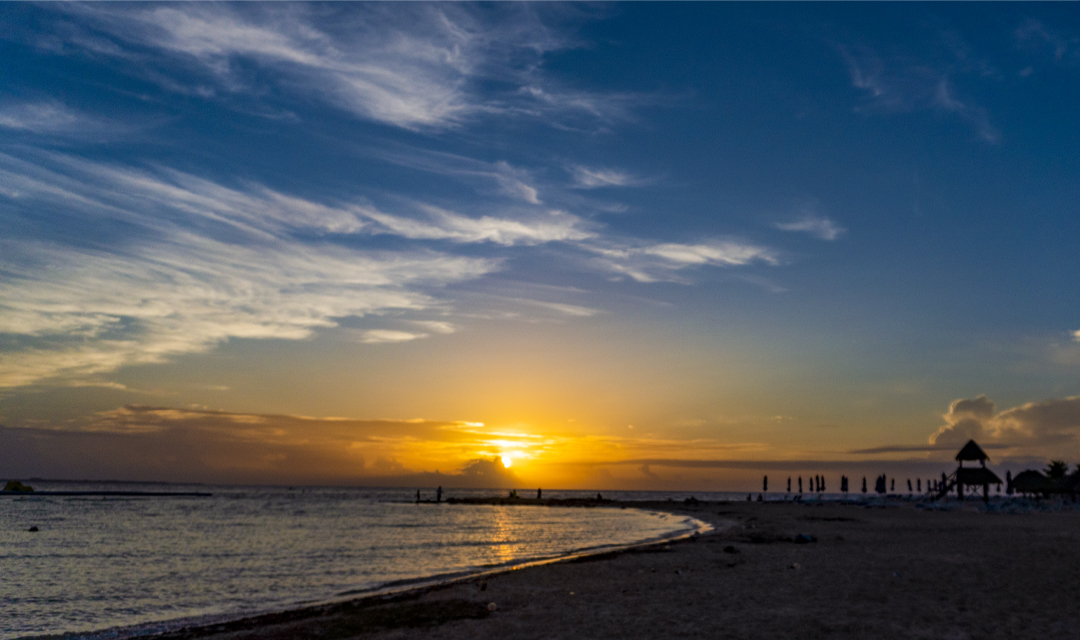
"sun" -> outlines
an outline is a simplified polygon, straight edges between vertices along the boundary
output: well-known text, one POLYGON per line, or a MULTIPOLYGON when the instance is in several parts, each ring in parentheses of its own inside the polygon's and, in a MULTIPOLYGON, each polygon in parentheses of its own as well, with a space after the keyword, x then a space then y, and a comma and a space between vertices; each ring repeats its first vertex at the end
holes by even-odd
POLYGON ((509 454, 501 454, 501 461, 505 469, 506 468, 510 468, 512 464, 512 456, 509 454))

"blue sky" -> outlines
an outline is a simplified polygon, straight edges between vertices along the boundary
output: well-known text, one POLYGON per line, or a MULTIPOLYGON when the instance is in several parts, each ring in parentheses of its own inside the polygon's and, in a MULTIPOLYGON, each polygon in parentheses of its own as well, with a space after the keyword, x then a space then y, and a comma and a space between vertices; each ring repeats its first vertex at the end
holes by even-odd
MULTIPOLYGON (((532 464, 519 473, 579 486, 741 482, 740 469, 889 464, 916 472, 934 467, 970 435, 999 448, 1002 460, 1020 465, 1051 455, 1080 457, 1080 323, 1077 300, 1078 100, 1080 25, 1067 4, 423 4, 7 4, 0 9, 0 324, 0 425, 29 453, 6 461, 24 474, 62 474, 55 433, 159 434, 188 410, 226 426, 192 434, 190 457, 145 468, 86 464, 87 476, 238 477, 240 463, 208 462, 209 449, 241 437, 230 425, 289 420, 355 420, 355 441, 325 440, 320 455, 352 446, 357 452, 331 480, 431 470, 510 450, 532 464), (638 459, 732 462, 730 475, 664 477, 638 459), (416 423, 478 425, 503 434, 439 440, 448 429, 412 433, 416 423), (398 436, 366 433, 387 421, 402 421, 398 436), (552 439, 547 448, 522 444, 540 433, 552 439), (588 472, 552 470, 569 458, 588 472)), ((243 479, 292 481, 321 460, 297 434, 243 479)))

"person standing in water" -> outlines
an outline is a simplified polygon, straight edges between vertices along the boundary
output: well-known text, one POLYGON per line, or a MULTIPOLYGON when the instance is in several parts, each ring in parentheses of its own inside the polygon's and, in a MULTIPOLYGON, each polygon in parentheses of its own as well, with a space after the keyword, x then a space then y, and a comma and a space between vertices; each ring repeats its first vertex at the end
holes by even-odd
POLYGON ((436 496, 436 501, 437 503, 441 503, 441 501, 443 490, 441 486, 440 485, 437 489, 436 496))

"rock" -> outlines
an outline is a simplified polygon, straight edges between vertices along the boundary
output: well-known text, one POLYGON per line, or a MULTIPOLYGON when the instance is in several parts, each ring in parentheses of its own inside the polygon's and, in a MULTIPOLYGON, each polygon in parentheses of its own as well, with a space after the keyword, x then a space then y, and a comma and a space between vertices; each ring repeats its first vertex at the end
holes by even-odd
POLYGON ((5 485, 3 491, 30 492, 34 491, 33 487, 27 485, 15 480, 9 480, 5 485))
POLYGON ((497 610, 497 606, 494 602, 487 604, 487 608, 489 612, 493 612, 497 610))
POLYGON ((795 562, 797 563, 793 563, 788 567, 791 569, 795 570, 799 570, 801 567, 800 563, 795 562))
POLYGON ((723 548, 724 553, 733 554, 737 554, 741 552, 735 547, 731 545, 729 545, 723 548))
POLYGON ((815 536, 807 534, 799 534, 794 537, 793 541, 797 544, 804 544, 808 543, 817 542, 817 540, 815 536))
POLYGON ((36 526, 31 526, 28 530, 28 532, 38 532, 39 530, 40 529, 36 526))

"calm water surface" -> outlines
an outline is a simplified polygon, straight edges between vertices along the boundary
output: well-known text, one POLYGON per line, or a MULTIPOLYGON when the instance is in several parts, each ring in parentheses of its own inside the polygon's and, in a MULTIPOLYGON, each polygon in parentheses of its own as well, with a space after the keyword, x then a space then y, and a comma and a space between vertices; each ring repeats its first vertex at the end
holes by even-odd
MULTIPOLYGON (((120 626, 145 625, 146 632, 169 627, 156 623, 190 617, 245 614, 340 598, 400 581, 408 581, 561 555, 578 550, 645 541, 695 529, 698 523, 686 518, 639 510, 412 504, 413 490, 324 488, 209 487, 203 486, 34 483, 38 490, 119 490, 211 492, 212 497, 0 497, 0 638, 67 632, 87 632, 120 626)), ((656 499, 674 494, 608 494, 611 498, 656 499)), ((493 491, 450 490, 447 496, 496 495, 493 491)), ((551 491, 545 497, 575 497, 594 494, 551 491)))

